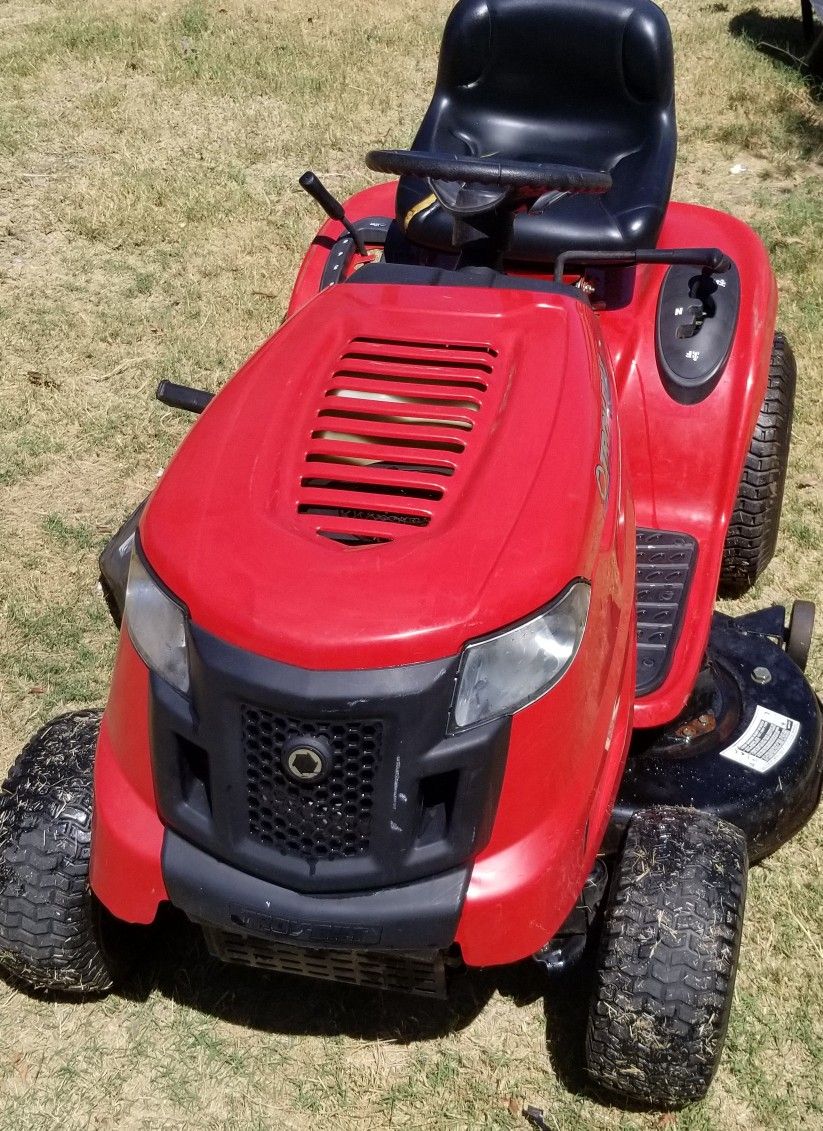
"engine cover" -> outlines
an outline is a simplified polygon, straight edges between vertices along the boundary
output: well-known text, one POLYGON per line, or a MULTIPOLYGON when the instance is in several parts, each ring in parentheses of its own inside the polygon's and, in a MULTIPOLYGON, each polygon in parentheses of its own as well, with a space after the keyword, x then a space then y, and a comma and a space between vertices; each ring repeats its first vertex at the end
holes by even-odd
POLYGON ((251 358, 202 415, 177 453, 147 507, 139 530, 144 551, 159 577, 188 607, 194 621, 215 636, 263 656, 310 669, 353 669, 405 664, 456 655, 466 640, 517 620, 547 603, 575 577, 592 577, 617 462, 611 410, 611 384, 591 308, 571 294, 447 287, 342 284, 329 288, 300 310, 251 358))

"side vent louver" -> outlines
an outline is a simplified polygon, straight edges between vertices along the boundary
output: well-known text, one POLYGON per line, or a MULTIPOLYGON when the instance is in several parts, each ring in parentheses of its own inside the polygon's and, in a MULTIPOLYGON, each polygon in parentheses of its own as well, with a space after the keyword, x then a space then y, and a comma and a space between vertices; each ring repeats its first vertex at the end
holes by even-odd
POLYGON ((350 548, 382 544, 432 523, 465 454, 492 375, 497 354, 490 346, 354 337, 342 354, 317 411, 301 475, 297 512, 308 520, 317 534, 350 548))

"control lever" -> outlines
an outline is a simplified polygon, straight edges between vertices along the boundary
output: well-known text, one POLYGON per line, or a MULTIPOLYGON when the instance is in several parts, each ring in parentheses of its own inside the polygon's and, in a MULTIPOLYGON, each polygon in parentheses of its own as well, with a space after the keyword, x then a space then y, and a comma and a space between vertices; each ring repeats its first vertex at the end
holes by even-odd
POLYGON ((346 215, 344 207, 328 190, 314 172, 309 170, 304 173, 299 179, 300 186, 316 201, 329 217, 341 223, 351 237, 359 254, 366 257, 368 253, 363 239, 346 215))
POLYGON ((702 303, 698 304, 693 303, 684 309, 685 320, 679 323, 676 328, 676 337, 679 339, 689 338, 695 336, 699 331, 704 321, 707 314, 707 310, 702 303))
POLYGON ((157 387, 156 399, 165 405, 198 414, 202 413, 214 397, 212 393, 166 380, 161 380, 157 387))
POLYGON ((556 258, 554 278, 555 283, 562 283, 567 264, 602 266, 632 266, 636 264, 658 264, 684 266, 691 265, 703 268, 705 274, 724 273, 732 269, 732 260, 718 248, 677 248, 675 249, 639 249, 634 251, 614 252, 599 250, 569 250, 562 253, 556 258))

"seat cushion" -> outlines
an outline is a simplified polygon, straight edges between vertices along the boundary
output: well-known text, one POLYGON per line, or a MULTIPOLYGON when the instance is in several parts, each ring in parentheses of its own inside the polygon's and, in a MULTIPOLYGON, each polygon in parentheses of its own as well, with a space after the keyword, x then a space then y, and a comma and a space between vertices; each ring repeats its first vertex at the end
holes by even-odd
MULTIPOLYGON (((600 197, 567 195, 543 210, 513 215, 506 251, 512 258, 549 263, 562 251, 575 247, 627 250, 655 245, 669 197, 676 151, 671 34, 664 14, 651 0, 460 0, 446 24, 434 96, 413 144, 413 149, 479 156, 488 155, 567 164, 608 171, 613 178, 612 190, 600 197)), ((397 191, 397 217, 410 241, 445 251, 453 246, 451 217, 431 197, 431 187, 421 178, 403 177, 397 191)))

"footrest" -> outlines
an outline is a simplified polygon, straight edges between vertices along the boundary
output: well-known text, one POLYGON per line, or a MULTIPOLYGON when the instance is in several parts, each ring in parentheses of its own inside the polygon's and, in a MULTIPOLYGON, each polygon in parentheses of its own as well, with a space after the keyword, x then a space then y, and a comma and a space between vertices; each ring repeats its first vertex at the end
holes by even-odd
POLYGON ((688 534, 638 527, 636 534, 637 565, 636 569, 637 661, 636 696, 641 697, 660 687, 668 672, 681 629, 683 615, 697 553, 697 541, 688 534))

